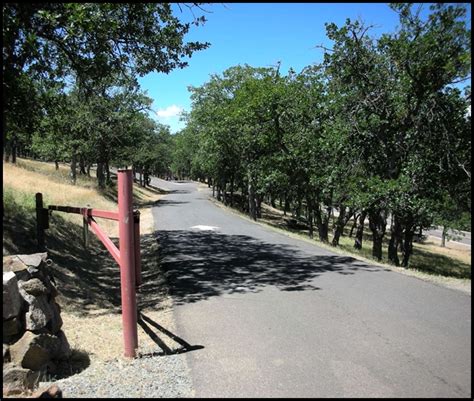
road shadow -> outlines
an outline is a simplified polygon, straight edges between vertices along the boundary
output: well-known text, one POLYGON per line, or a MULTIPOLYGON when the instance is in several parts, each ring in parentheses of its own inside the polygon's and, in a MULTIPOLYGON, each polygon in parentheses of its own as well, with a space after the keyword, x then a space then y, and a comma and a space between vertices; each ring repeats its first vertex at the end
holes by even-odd
POLYGON ((189 203, 188 201, 179 201, 175 200, 159 199, 155 205, 155 206, 159 207, 164 206, 174 206, 189 203))
POLYGON ((168 194, 169 192, 169 191, 152 184, 147 184, 147 189, 157 194, 168 194))
POLYGON ((187 194, 191 193, 191 191, 183 189, 168 189, 167 192, 169 194, 187 194))
POLYGON ((163 327, 139 311, 137 319, 137 323, 162 350, 161 352, 157 352, 140 354, 140 357, 160 356, 178 354, 205 348, 201 345, 192 345, 163 327), (172 348, 167 345, 152 328, 153 327, 179 345, 177 348, 172 348))
POLYGON ((333 272, 343 275, 350 275, 360 271, 377 272, 385 269, 369 265, 350 257, 333 255, 309 256, 290 246, 267 243, 245 235, 226 235, 218 233, 183 231, 160 231, 156 233, 159 246, 160 267, 164 271, 171 296, 176 304, 190 303, 227 293, 259 292, 266 286, 275 286, 283 291, 295 291, 320 290, 313 279, 325 272, 333 272))

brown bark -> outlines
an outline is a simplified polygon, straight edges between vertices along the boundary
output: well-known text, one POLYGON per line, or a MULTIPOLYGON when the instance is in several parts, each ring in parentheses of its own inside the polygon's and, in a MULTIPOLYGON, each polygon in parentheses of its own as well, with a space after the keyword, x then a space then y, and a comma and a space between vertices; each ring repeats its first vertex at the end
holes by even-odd
POLYGON ((359 220, 356 233, 354 245, 354 248, 359 250, 362 249, 363 237, 363 233, 365 221, 367 215, 367 211, 362 211, 359 216, 359 220))
POLYGON ((327 243, 329 242, 328 238, 329 224, 329 214, 330 210, 328 210, 328 213, 322 213, 321 209, 318 205, 318 207, 315 211, 315 215, 316 223, 318 229, 318 233, 320 241, 327 243))
POLYGON ((86 175, 85 165, 85 161, 83 156, 80 156, 79 161, 80 170, 79 168, 79 174, 84 175, 86 175))
POLYGON ((77 157, 75 151, 74 151, 71 159, 70 170, 70 176, 72 184, 74 185, 76 184, 77 176, 76 165, 77 167, 77 157))
POLYGON ((96 174, 98 182, 98 186, 100 189, 104 189, 105 187, 105 182, 104 167, 104 163, 102 162, 98 162, 97 165, 97 169, 96 174))
POLYGON ((412 253, 413 245, 413 241, 414 231, 412 225, 406 227, 405 230, 403 245, 402 250, 403 255, 402 266, 404 267, 408 267, 409 263, 409 259, 412 253))
POLYGON ((339 215, 336 221, 335 229, 333 238, 332 242, 332 246, 338 246, 340 237, 342 234, 345 226, 353 214, 352 209, 346 210, 345 206, 341 206, 339 215))
POLYGON ((256 221, 257 219, 256 201, 255 196, 255 189, 254 187, 252 174, 249 171, 248 176, 248 208, 249 216, 256 221))
POLYGON ((398 248, 402 240, 401 235, 402 237, 402 228, 399 219, 397 215, 393 215, 392 220, 391 233, 391 237, 389 242, 388 253, 388 258, 395 266, 399 266, 398 248))
POLYGON ((372 255, 378 260, 382 260, 382 250, 383 238, 385 234, 386 226, 386 212, 383 210, 373 210, 369 212, 369 226, 372 232, 373 238, 372 237, 373 242, 372 255))
POLYGON ((353 232, 357 225, 357 222, 360 215, 360 212, 359 214, 355 214, 353 219, 353 223, 349 234, 349 238, 352 238, 353 232))

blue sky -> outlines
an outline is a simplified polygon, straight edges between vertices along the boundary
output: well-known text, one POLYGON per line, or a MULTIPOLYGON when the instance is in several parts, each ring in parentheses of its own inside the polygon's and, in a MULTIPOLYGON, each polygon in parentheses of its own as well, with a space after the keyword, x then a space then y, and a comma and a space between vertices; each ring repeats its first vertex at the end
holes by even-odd
MULTIPOLYGON (((286 73, 290 67, 298 72, 307 65, 320 62, 323 56, 323 50, 314 47, 321 44, 331 48, 331 43, 326 37, 325 22, 333 22, 340 26, 344 24, 347 17, 353 20, 360 18, 366 23, 376 25, 371 34, 376 35, 386 32, 393 32, 398 24, 397 14, 384 3, 214 3, 203 7, 208 13, 194 11, 196 15, 205 14, 207 21, 203 26, 192 26, 185 40, 211 42, 210 48, 194 53, 189 60, 189 66, 180 70, 174 70, 168 74, 160 73, 151 73, 139 79, 140 85, 154 101, 152 106, 154 118, 171 127, 171 131, 175 132, 184 127, 184 123, 179 121, 179 112, 183 110, 190 111, 190 94, 187 89, 189 85, 199 86, 209 80, 211 74, 219 74, 229 67, 239 64, 248 64, 255 67, 273 66, 280 60, 282 73, 286 73)), ((181 20, 190 20, 192 16, 187 7, 182 7, 182 11, 173 3, 176 16, 181 20)), ((424 8, 428 11, 428 4, 424 4, 424 8)))

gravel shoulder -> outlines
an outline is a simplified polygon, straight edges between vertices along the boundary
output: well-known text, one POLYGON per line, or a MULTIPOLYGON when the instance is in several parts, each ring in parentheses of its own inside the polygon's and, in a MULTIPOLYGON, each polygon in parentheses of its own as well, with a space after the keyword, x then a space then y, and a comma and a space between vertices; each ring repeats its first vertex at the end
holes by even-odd
MULTIPOLYGON (((90 358, 90 365, 81 372, 67 378, 54 381, 63 392, 63 398, 169 398, 193 397, 194 393, 185 354, 181 353, 166 355, 161 347, 157 345, 140 326, 138 330, 139 341, 138 358, 130 360, 121 356, 123 352, 121 339, 121 314, 103 315, 81 318, 65 313, 65 332, 73 349, 79 349, 87 352, 90 358), (81 334, 92 328, 96 335, 89 335, 86 341, 81 334)), ((165 306, 159 311, 146 310, 142 311, 145 316, 170 332, 175 333, 175 322, 170 297, 163 302, 165 306)), ((168 336, 159 331, 154 329, 156 335, 173 351, 179 350, 182 346, 168 336)), ((42 388, 48 386, 54 382, 41 382, 38 386, 42 388)))
MULTIPOLYGON (((172 299, 169 293, 164 275, 160 268, 158 257, 159 246, 153 233, 142 237, 142 274, 144 283, 141 290, 137 295, 137 303, 142 319, 138 326, 138 357, 132 360, 123 357, 122 316, 120 311, 119 286, 116 266, 112 265, 110 269, 101 265, 102 275, 93 282, 100 285, 100 281, 112 280, 115 284, 113 289, 109 288, 104 296, 108 302, 100 301, 100 289, 84 289, 79 292, 71 292, 67 284, 78 278, 72 273, 68 276, 58 275, 59 302, 62 310, 63 328, 72 350, 82 359, 82 365, 73 376, 64 371, 61 379, 55 378, 39 383, 39 389, 44 388, 54 383, 61 389, 65 398, 170 398, 193 397, 194 393, 182 341, 177 331, 172 299), (84 301, 95 301, 91 305, 84 301), (77 302, 73 295, 82 302, 77 302)), ((105 258, 102 263, 110 259, 104 250, 95 258, 105 258)))

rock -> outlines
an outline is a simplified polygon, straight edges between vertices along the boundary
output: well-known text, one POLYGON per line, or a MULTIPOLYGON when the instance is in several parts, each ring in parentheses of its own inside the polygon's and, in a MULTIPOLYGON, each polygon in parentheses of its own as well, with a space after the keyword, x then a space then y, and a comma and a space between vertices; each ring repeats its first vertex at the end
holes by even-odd
POLYGON ((28 310, 25 315, 25 329, 32 331, 40 330, 46 327, 48 323, 53 317, 53 312, 47 300, 46 296, 42 295, 44 296, 35 297, 31 300, 27 300, 30 304, 28 306, 28 310))
POLYGON ((41 344, 40 336, 44 336, 44 334, 38 335, 27 331, 18 342, 10 346, 10 353, 12 362, 19 366, 34 370, 39 370, 50 360, 51 356, 48 349, 41 344))
POLYGON ((13 339, 13 341, 17 338, 19 334, 23 334, 23 331, 21 322, 19 318, 17 317, 11 319, 5 320, 3 322, 3 341, 7 343, 10 343, 13 339))
POLYGON ((8 319, 12 317, 18 316, 23 302, 18 289, 18 281, 16 276, 14 272, 9 271, 3 273, 3 319, 8 319))
POLYGON ((20 366, 34 370, 39 370, 44 368, 52 360, 63 360, 68 359, 71 355, 71 349, 64 333, 60 330, 57 335, 45 334, 37 334, 27 331, 19 341, 10 346, 11 361, 20 366))
POLYGON ((56 287, 52 282, 52 274, 46 281, 46 286, 49 293, 50 300, 51 299, 53 299, 59 295, 58 291, 56 287))
POLYGON ((64 360, 70 358, 72 354, 72 349, 71 351, 70 345, 64 333, 61 329, 56 335, 60 341, 60 344, 58 352, 55 356, 55 359, 62 360, 64 360))
POLYGON ((62 390, 55 384, 54 384, 49 387, 45 389, 40 389, 35 392, 31 395, 31 398, 63 398, 62 395, 62 390))
POLYGON ((39 372, 33 372, 32 370, 23 368, 10 363, 3 366, 3 392, 7 391, 11 394, 17 393, 18 394, 22 392, 26 389, 33 389, 39 377, 39 372))
POLYGON ((47 257, 47 253, 45 251, 44 253, 26 254, 16 255, 26 266, 35 268, 39 268, 41 264, 45 263, 46 264, 47 257))
POLYGON ((50 292, 47 288, 39 278, 34 278, 27 281, 20 281, 19 284, 20 287, 29 294, 34 296, 38 296, 46 294, 50 292))
POLYGON ((35 253, 37 254, 25 255, 27 254, 17 255, 9 255, 3 257, 3 272, 14 272, 18 280, 22 280, 26 281, 33 277, 41 278, 42 274, 42 269, 44 265, 46 267, 47 253, 35 253))
POLYGON ((47 326, 48 330, 53 334, 56 334, 61 328, 63 323, 62 319, 60 315, 60 308, 58 304, 52 300, 49 304, 50 308, 52 312, 52 317, 49 322, 47 326))
POLYGON ((10 357, 9 346, 5 344, 3 344, 3 363, 11 362, 10 361, 10 357))
POLYGON ((29 267, 23 263, 16 255, 9 255, 3 257, 3 272, 13 272, 16 276, 18 280, 22 279, 23 280, 28 280, 31 276, 27 269, 29 267))

